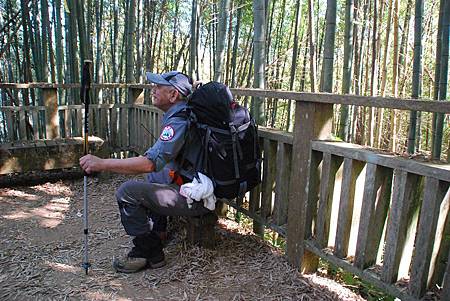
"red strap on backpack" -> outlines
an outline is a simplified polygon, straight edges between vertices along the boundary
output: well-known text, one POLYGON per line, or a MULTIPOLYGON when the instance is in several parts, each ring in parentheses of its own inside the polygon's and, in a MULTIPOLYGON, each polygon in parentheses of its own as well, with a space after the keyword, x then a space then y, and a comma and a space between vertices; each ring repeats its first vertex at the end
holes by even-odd
POLYGON ((169 173, 170 178, 171 178, 173 183, 178 184, 176 185, 180 186, 184 184, 184 182, 181 176, 174 170, 170 170, 169 173))

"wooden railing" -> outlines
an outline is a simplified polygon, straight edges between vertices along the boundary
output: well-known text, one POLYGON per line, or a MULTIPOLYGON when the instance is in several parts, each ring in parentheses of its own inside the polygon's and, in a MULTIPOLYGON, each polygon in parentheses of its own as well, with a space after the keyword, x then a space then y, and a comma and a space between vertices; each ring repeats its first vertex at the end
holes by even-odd
MULTIPOLYGON (((295 100, 295 122, 293 134, 260 127, 260 138, 263 155, 263 182, 243 200, 228 200, 229 204, 251 217, 258 223, 274 230, 287 239, 287 259, 305 273, 317 270, 318 258, 324 259, 356 275, 402 300, 418 300, 431 288, 439 286, 442 300, 448 300, 450 293, 450 194, 449 190, 450 176, 450 164, 436 164, 421 162, 368 149, 356 145, 330 141, 332 129, 333 104, 381 107, 404 110, 414 110, 450 114, 450 103, 419 100, 405 100, 375 97, 365 97, 244 89, 231 89, 236 96, 256 96, 295 100)), ((96 88, 114 88, 127 89, 127 104, 104 104, 91 106, 91 116, 97 116, 96 134, 108 140, 114 150, 131 150, 142 154, 159 133, 161 112, 150 106, 142 104, 142 90, 150 87, 146 85, 95 85, 96 88)), ((75 131, 56 129, 60 123, 50 122, 55 110, 45 106, 35 109, 1 108, 7 118, 16 119, 19 126, 14 139, 25 137, 20 127, 26 111, 34 119, 35 111, 45 111, 46 137, 65 132, 75 136, 75 131), (7 111, 15 116, 9 118, 7 111)), ((66 130, 80 127, 82 106, 59 106, 60 116, 72 116, 61 120, 66 130)), ((54 85, 34 88, 53 89, 50 94, 54 98, 58 88, 66 88, 54 85)))
POLYGON ((425 163, 368 150, 356 145, 339 142, 312 141, 312 146, 307 205, 307 214, 305 226, 306 249, 321 257, 329 259, 337 265, 347 270, 354 271, 359 276, 406 300, 422 297, 428 287, 442 284, 449 253, 449 215, 450 197, 449 193, 450 175, 450 165, 425 163), (337 195, 334 191, 337 175, 340 168, 342 171, 341 188, 337 195), (330 222, 334 206, 337 220, 335 229, 331 231, 330 222), (408 288, 392 285, 401 277, 408 282, 408 288), (355 239, 350 248, 351 231, 355 239), (399 275, 400 263, 403 267, 403 274, 399 275), (382 260, 377 261, 377 254, 382 256, 382 260), (355 250, 349 255, 349 248, 355 250))
MULTIPOLYGON (((84 108, 83 104, 57 105, 59 90, 69 91, 80 88, 78 84, 56 84, 35 83, 31 84, 0 84, 0 89, 36 89, 41 92, 44 105, 40 106, 0 106, 1 122, 0 126, 1 132, 1 143, 33 141, 39 139, 50 139, 78 137, 82 135, 84 108)), ((150 85, 111 84, 93 84, 91 88, 99 90, 122 90, 126 103, 115 103, 111 92, 109 98, 105 98, 102 104, 94 103, 89 105, 89 120, 90 134, 106 140, 112 152, 125 151, 131 150, 130 139, 139 139, 139 146, 150 145, 154 142, 152 136, 158 135, 159 121, 162 115, 161 111, 153 107, 143 105, 143 93, 144 88, 150 89, 150 85), (151 122, 146 121, 144 125, 139 126, 145 120, 151 120, 151 122)))

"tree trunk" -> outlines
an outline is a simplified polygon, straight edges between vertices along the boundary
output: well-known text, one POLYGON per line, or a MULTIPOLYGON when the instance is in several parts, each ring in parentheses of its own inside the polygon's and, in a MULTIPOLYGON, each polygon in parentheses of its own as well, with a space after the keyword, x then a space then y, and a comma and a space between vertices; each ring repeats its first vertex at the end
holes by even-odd
POLYGON ((334 54, 335 42, 336 20, 336 0, 327 0, 326 26, 326 30, 324 44, 325 46, 324 51, 322 72, 321 79, 321 92, 332 92, 333 86, 333 74, 334 54))
MULTIPOLYGON (((272 0, 270 4, 268 0, 264 0, 265 4, 266 16, 268 16, 269 17, 264 20, 266 20, 265 31, 267 33, 272 33, 273 29, 274 17, 275 8, 276 0, 272 0)), ((270 34, 266 36, 265 54, 266 52, 266 66, 269 65, 270 51, 270 47, 272 43, 272 35, 270 34)))
POLYGON ((171 44, 172 49, 170 69, 172 70, 176 70, 177 68, 178 62, 176 58, 177 56, 177 50, 176 52, 177 47, 176 43, 177 39, 179 16, 179 2, 175 0, 175 13, 173 29, 172 40, 172 46, 171 44))
MULTIPOLYGON (((378 75, 377 52, 377 31, 378 15, 377 6, 378 0, 374 0, 373 12, 374 16, 373 17, 372 40, 372 56, 371 60, 372 62, 370 86, 370 95, 375 96, 377 95, 378 86, 377 83, 378 79, 377 73, 378 75)), ((375 116, 375 112, 372 106, 369 110, 368 129, 368 133, 366 141, 370 146, 374 145, 375 116)))
MULTIPOLYGON (((393 55, 393 62, 392 85, 392 93, 394 97, 398 97, 398 70, 399 66, 398 61, 399 52, 398 37, 398 20, 399 16, 398 7, 399 5, 398 0, 394 0, 393 7, 394 35, 393 40, 394 44, 393 55)), ((390 112, 390 137, 392 137, 390 141, 390 147, 391 151, 395 152, 397 147, 398 134, 397 127, 398 125, 396 116, 397 112, 394 108, 390 112)))
MULTIPOLYGON (((168 1, 164 0, 161 4, 161 10, 158 28, 160 29, 158 31, 159 35, 158 50, 156 55, 156 59, 155 60, 157 68, 156 69, 157 72, 160 72, 160 64, 161 50, 163 45, 162 43, 164 35, 165 21, 166 16, 167 12, 167 2, 168 1)), ((158 39, 158 34, 156 36, 158 39)), ((156 40, 155 42, 155 47, 156 45, 156 40)))
MULTIPOLYGON (((342 94, 350 94, 351 82, 352 60, 353 54, 353 35, 352 37, 353 30, 352 26, 354 22, 353 13, 354 9, 353 4, 353 0, 346 0, 345 15, 344 52, 343 73, 342 90, 342 94)), ((342 140, 346 141, 347 139, 349 126, 348 122, 349 116, 349 105, 342 105, 340 115, 340 125, 338 135, 342 140)))
MULTIPOLYGON (((38 6, 37 1, 32 1, 32 16, 33 20, 32 25, 30 32, 32 50, 33 54, 33 59, 35 68, 36 76, 37 81, 44 81, 42 65, 41 41, 40 19, 40 15, 38 6), (32 28, 34 28, 34 33, 32 29, 32 28)), ((41 99, 38 100, 41 101, 41 99)), ((42 103, 39 104, 42 105, 42 103)))
MULTIPOLYGON (((442 42, 441 55, 440 59, 441 61, 439 83, 439 93, 438 101, 445 101, 447 96, 448 71, 449 49, 449 42, 450 10, 450 1, 446 1, 440 1, 446 4, 445 5, 443 14, 442 29, 442 42)), ((435 113, 434 115, 436 120, 433 135, 433 149, 432 156, 434 160, 439 160, 441 156, 443 135, 444 117, 444 113, 435 113)))
POLYGON ((93 29, 92 31, 93 24, 92 26, 93 10, 92 0, 87 0, 86 7, 86 11, 87 13, 85 17, 86 27, 86 38, 85 36, 86 42, 86 53, 88 61, 93 59, 93 51, 92 46, 93 42, 92 35, 93 29))
POLYGON ((386 34, 385 39, 382 67, 381 82, 380 92, 381 96, 385 96, 386 85, 387 79, 387 63, 389 55, 388 54, 390 46, 391 36, 390 32, 391 30, 392 16, 393 4, 393 0, 389 0, 388 4, 389 6, 387 23, 385 31, 386 34))
POLYGON ((134 74, 134 70, 135 66, 134 65, 135 43, 135 26, 136 4, 136 0, 130 0, 127 15, 127 21, 128 27, 127 25, 126 40, 126 70, 125 74, 126 78, 126 83, 134 83, 135 81, 134 74))
POLYGON ((231 43, 233 31, 232 20, 233 22, 233 3, 234 2, 230 1, 230 5, 228 20, 228 38, 227 45, 228 45, 226 53, 226 67, 224 73, 225 71, 225 84, 228 85, 230 84, 230 80, 231 72, 230 68, 231 54, 232 50, 230 46, 231 46, 231 43))
POLYGON ((405 85, 404 85, 407 80, 406 73, 406 66, 407 58, 408 46, 407 42, 409 38, 409 25, 411 17, 412 0, 408 0, 405 17, 402 29, 402 34, 399 52, 399 60, 398 79, 402 78, 405 79, 401 81, 401 86, 399 90, 401 97, 404 97, 404 89, 405 85))
POLYGON ((312 0, 308 0, 308 30, 309 40, 310 70, 309 75, 310 73, 310 78, 311 92, 315 92, 316 88, 315 89, 316 83, 316 70, 317 62, 316 64, 315 44, 316 46, 315 32, 313 29, 314 19, 313 4, 312 0))
MULTIPOLYGON (((119 43, 118 39, 119 35, 118 22, 118 0, 114 0, 114 2, 112 14, 113 18, 112 23, 112 28, 110 32, 111 56, 111 60, 112 76, 113 82, 119 82, 119 63, 117 59, 118 55, 117 54, 117 46, 119 43)), ((114 103, 120 103, 118 89, 114 89, 114 103)))
POLYGON ((140 83, 142 80, 144 75, 142 71, 142 62, 141 47, 145 47, 141 44, 141 33, 140 28, 142 23, 141 16, 142 7, 140 7, 141 3, 141 1, 137 1, 137 6, 136 13, 137 11, 136 22, 135 31, 136 57, 136 61, 134 70, 135 76, 136 81, 140 83))
POLYGON ((239 38, 239 34, 241 22, 242 11, 242 7, 240 6, 239 6, 237 11, 237 15, 236 26, 234 36, 233 49, 231 67, 232 68, 231 81, 231 87, 236 87, 236 72, 237 58, 237 54, 239 38))
MULTIPOLYGON (((104 4, 103 0, 95 1, 95 9, 96 31, 96 49, 95 72, 95 83, 103 83, 103 61, 102 57, 103 33, 103 4, 104 4)), ((98 99, 98 103, 103 103, 102 96, 102 91, 96 90, 96 95, 93 99, 98 99)))
POLYGON ((224 61, 227 28, 227 21, 229 13, 230 4, 230 0, 220 0, 219 15, 218 25, 217 30, 217 38, 216 43, 217 43, 215 55, 215 62, 214 81, 220 81, 224 79, 223 61, 224 61))
MULTIPOLYGON (((49 25, 47 31, 48 39, 49 53, 50 73, 51 82, 54 83, 56 82, 56 75, 55 56, 55 52, 53 46, 53 37, 52 28, 49 23, 49 25)), ((54 14, 54 9, 52 9, 52 19, 53 17, 52 23, 55 24, 54 18, 55 20, 56 16, 54 14)), ((17 38, 17 36, 14 37, 17 38)))
MULTIPOLYGON (((249 73, 247 70, 248 64, 252 65, 253 63, 253 44, 254 46, 252 39, 252 30, 251 26, 250 29, 247 35, 247 37, 245 45, 248 45, 245 49, 245 51, 241 66, 244 66, 241 68, 237 70, 241 70, 240 73, 240 78, 238 82, 239 87, 240 86, 244 86, 249 87, 246 83, 246 79, 249 73)), ((250 72, 252 68, 253 67, 249 67, 250 72)))
POLYGON ((61 14, 61 0, 55 0, 53 4, 54 5, 55 13, 55 34, 56 40, 55 38, 56 50, 56 63, 57 79, 57 83, 63 83, 63 75, 64 57, 62 41, 63 39, 62 35, 61 14))
MULTIPOLYGON (((211 23, 212 42, 210 45, 210 72, 210 78, 214 78, 215 64, 215 56, 214 54, 216 53, 217 27, 216 22, 211 22, 210 25, 211 23)), ((213 11, 213 15, 217 15, 217 5, 215 1, 212 7, 213 11)))
MULTIPOLYGON (((75 0, 74 9, 75 7, 76 12, 78 27, 78 32, 80 48, 80 56, 81 66, 85 60, 88 59, 88 42, 86 30, 86 25, 84 11, 84 6, 83 8, 84 1, 75 0)), ((81 70, 81 68, 78 69, 81 70)))
POLYGON ((189 75, 193 78, 195 73, 196 67, 197 45, 196 28, 198 12, 198 7, 197 0, 192 0, 192 8, 191 17, 190 32, 191 36, 190 41, 190 49, 189 70, 189 75))
MULTIPOLYGON (((23 53, 24 63, 23 67, 24 73, 23 80, 25 83, 33 81, 32 80, 31 65, 30 56, 31 58, 30 47, 29 33, 30 27, 30 23, 28 7, 26 0, 21 0, 22 12, 22 18, 23 40, 23 53)), ((25 94, 24 99, 26 99, 27 101, 25 104, 28 105, 28 96, 28 90, 24 90, 25 94)))
MULTIPOLYGON (((301 4, 301 0, 296 1, 295 21, 294 30, 293 47, 292 60, 290 76, 289 89, 291 91, 293 90, 295 78, 296 68, 297 70, 298 48, 299 41, 298 32, 301 25, 300 21, 301 19, 301 10, 300 12, 301 4)), ((292 100, 288 100, 287 109, 286 130, 288 130, 290 126, 291 120, 291 116, 290 111, 291 113, 292 100)))
MULTIPOLYGON (((254 57, 253 55, 254 63, 254 80, 253 87, 263 89, 265 88, 265 5, 264 1, 253 0, 254 31, 254 41, 253 39, 254 47, 254 57)), ((253 97, 252 102, 252 114, 255 118, 257 123, 261 125, 265 125, 264 102, 263 98, 259 97, 253 97)))
POLYGON ((151 1, 151 2, 146 1, 145 4, 146 9, 143 10, 146 11, 148 27, 147 25, 147 28, 151 29, 146 31, 145 56, 145 65, 146 71, 148 71, 152 72, 153 70, 153 58, 152 60, 154 46, 153 41, 153 35, 155 26, 156 12, 156 2, 151 1))
MULTIPOLYGON (((301 8, 301 0, 297 0, 296 2, 295 9, 295 21, 294 30, 293 45, 292 60, 290 73, 289 90, 293 90, 296 72, 297 67, 298 51, 299 37, 298 32, 301 25, 300 23, 301 17, 300 6, 301 8)), ((290 101, 288 107, 290 108, 290 101)))
POLYGON ((42 76, 41 80, 45 82, 47 82, 49 73, 48 66, 48 35, 49 23, 48 4, 47 0, 41 0, 41 17, 42 15, 41 31, 42 35, 41 36, 41 44, 40 48, 41 52, 41 64, 42 76))
MULTIPOLYGON (((78 54, 77 39, 77 13, 74 2, 75 1, 71 0, 67 2, 70 11, 66 12, 66 17, 67 31, 66 35, 67 37, 66 41, 68 45, 67 50, 67 57, 69 58, 67 61, 69 72, 70 83, 74 83, 79 82, 79 68, 78 59, 77 52, 78 54)), ((69 104, 80 104, 80 98, 76 95, 78 94, 76 90, 73 90, 71 95, 69 104)), ((73 129, 77 131, 81 131, 81 129, 73 129)))
MULTIPOLYGON (((421 94, 422 72, 421 60, 422 54, 422 29, 423 15, 424 5, 423 0, 415 0, 415 12, 414 35, 414 51, 413 66, 412 89, 412 98, 415 99, 419 98, 421 94)), ((413 155, 415 148, 416 137, 417 123, 417 111, 410 111, 410 119, 408 141, 408 153, 413 155)))
MULTIPOLYGON (((390 33, 392 20, 392 16, 393 0, 389 0, 388 21, 387 19, 386 31, 385 29, 386 34, 384 48, 382 66, 381 81, 381 85, 380 92, 382 97, 386 96, 385 95, 387 78, 387 71, 388 51, 390 47, 390 33)), ((381 147, 381 140, 383 131, 384 123, 384 108, 379 108, 377 111, 377 115, 376 119, 379 125, 375 127, 374 135, 376 140, 375 141, 375 147, 381 147)), ((379 16, 382 18, 382 15, 379 16)))

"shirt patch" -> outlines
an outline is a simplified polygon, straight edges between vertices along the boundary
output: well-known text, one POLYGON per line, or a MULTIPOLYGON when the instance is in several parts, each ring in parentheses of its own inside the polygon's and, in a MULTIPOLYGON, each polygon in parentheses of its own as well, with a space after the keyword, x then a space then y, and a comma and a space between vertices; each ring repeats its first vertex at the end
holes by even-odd
POLYGON ((170 141, 174 136, 175 132, 173 128, 169 125, 167 126, 165 126, 160 136, 160 139, 163 141, 170 141))

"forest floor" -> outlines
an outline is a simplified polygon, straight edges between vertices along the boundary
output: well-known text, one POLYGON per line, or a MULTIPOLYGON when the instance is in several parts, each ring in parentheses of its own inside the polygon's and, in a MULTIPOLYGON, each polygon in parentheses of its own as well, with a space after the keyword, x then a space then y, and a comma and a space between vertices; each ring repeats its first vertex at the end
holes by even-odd
POLYGON ((116 273, 111 266, 112 258, 126 253, 130 246, 130 240, 122 229, 114 195, 115 188, 128 178, 121 176, 114 176, 107 179, 90 178, 88 187, 89 203, 89 260, 92 266, 87 277, 80 265, 83 259, 83 179, 66 180, 32 186, 0 187, 0 300, 365 300, 353 292, 332 280, 315 275, 303 276, 289 265, 280 250, 272 247, 246 229, 227 219, 219 219, 217 230, 217 247, 211 250, 186 245, 181 220, 176 220, 171 230, 172 237, 165 249, 168 264, 164 268, 143 271, 133 274, 116 273))

